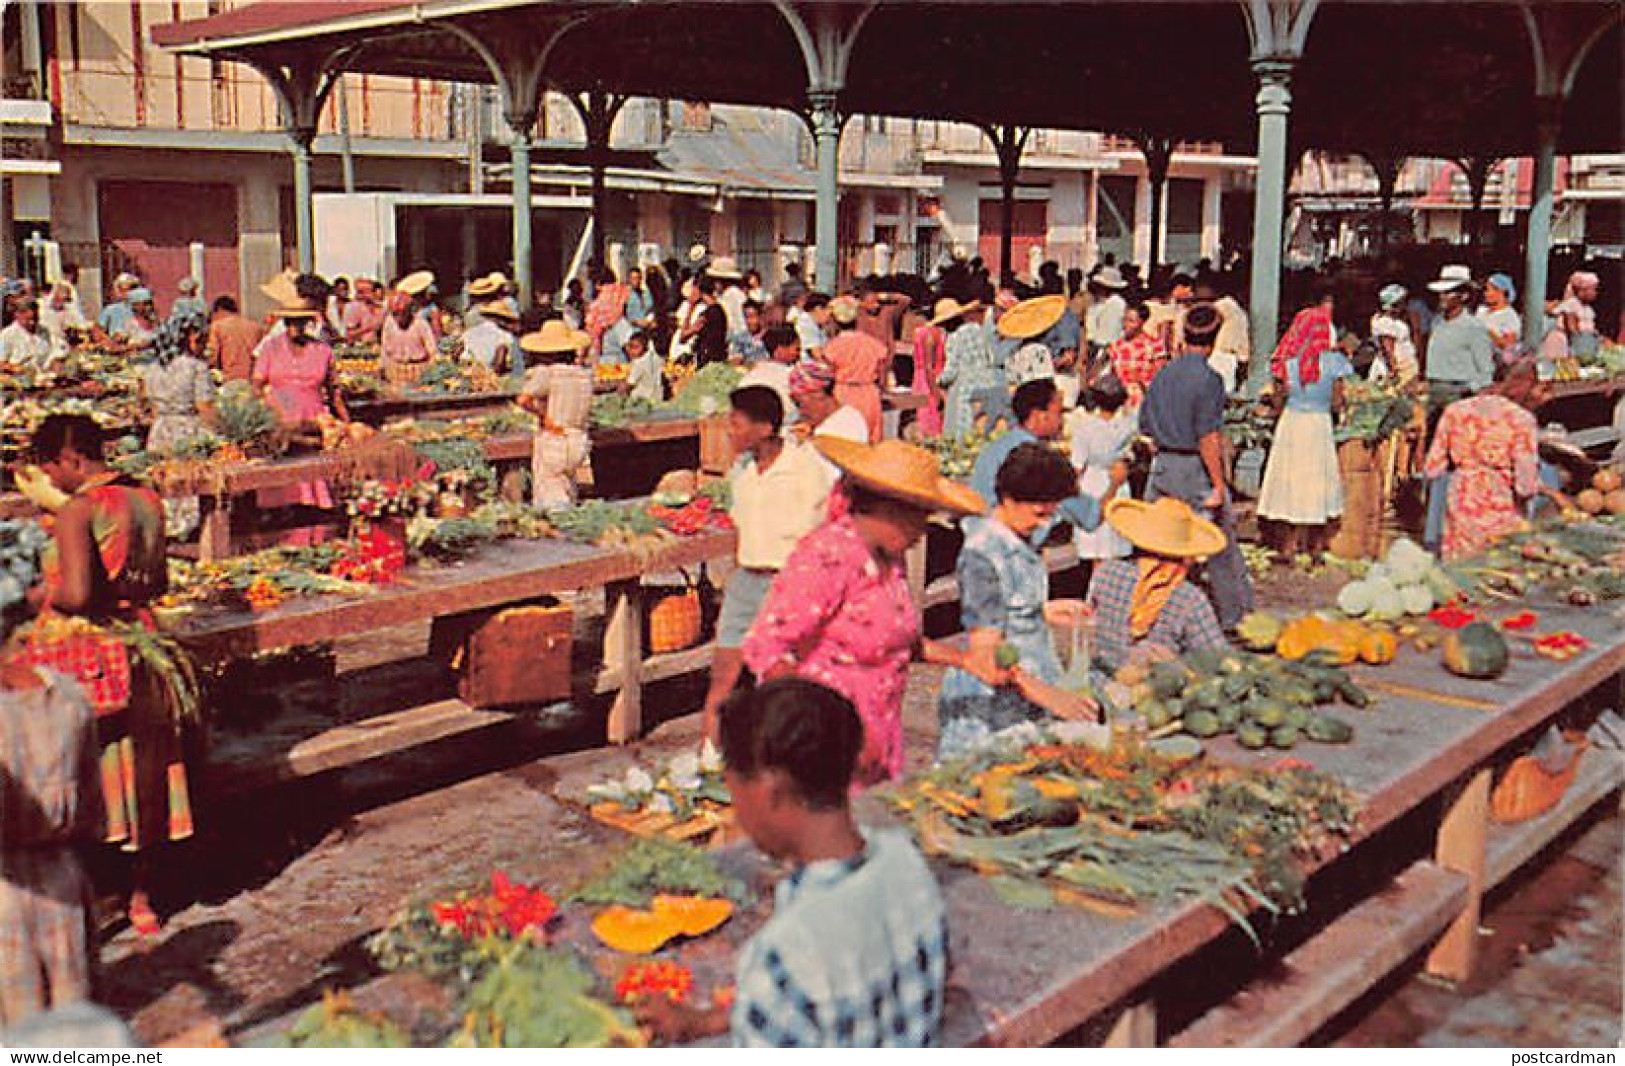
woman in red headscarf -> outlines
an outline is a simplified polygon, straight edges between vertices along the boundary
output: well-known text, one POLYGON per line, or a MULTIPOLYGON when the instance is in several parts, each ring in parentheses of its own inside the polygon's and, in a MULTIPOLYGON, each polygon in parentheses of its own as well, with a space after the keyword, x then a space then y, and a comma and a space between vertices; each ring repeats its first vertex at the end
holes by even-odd
POLYGON ((1298 313, 1272 358, 1272 400, 1281 410, 1265 470, 1257 511, 1260 518, 1285 524, 1283 548, 1287 555, 1317 550, 1326 522, 1343 514, 1343 491, 1333 429, 1333 412, 1342 405, 1342 380, 1356 373, 1346 356, 1334 347, 1333 296, 1325 291, 1314 305, 1298 313))

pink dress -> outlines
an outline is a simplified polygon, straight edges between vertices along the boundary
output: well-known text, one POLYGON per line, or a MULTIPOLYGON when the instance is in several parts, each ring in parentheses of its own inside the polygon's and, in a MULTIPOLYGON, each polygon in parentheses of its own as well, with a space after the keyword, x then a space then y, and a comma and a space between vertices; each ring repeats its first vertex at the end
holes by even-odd
MULTIPOLYGON (((333 357, 331 348, 325 343, 311 342, 297 348, 285 333, 266 340, 254 368, 253 381, 267 386, 266 398, 285 424, 311 421, 328 412, 322 394, 322 388, 330 373, 333 357)), ((327 509, 334 505, 327 481, 318 479, 290 487, 260 490, 257 495, 258 506, 266 508, 303 505, 327 509)))
POLYGON ((1539 489, 1538 427, 1534 414, 1506 398, 1492 394, 1483 394, 1448 405, 1442 414, 1426 459, 1425 477, 1437 479, 1452 469, 1441 555, 1447 561, 1472 556, 1524 526, 1517 499, 1534 495, 1539 489))
POLYGON ((849 329, 842 332, 827 343, 823 350, 823 359, 833 370, 836 378, 835 397, 843 404, 849 404, 862 413, 869 428, 870 442, 878 442, 882 435, 881 399, 879 390, 880 376, 888 362, 886 348, 880 341, 856 329, 849 329))
POLYGON ((862 539, 850 516, 830 520, 801 540, 775 579, 742 649, 747 666, 760 677, 783 662, 793 663, 799 676, 827 685, 852 700, 865 726, 865 742, 854 779, 862 788, 900 777, 904 763, 902 709, 908 667, 921 635, 920 613, 910 594, 903 564, 879 562, 862 539))
POLYGON ((940 437, 943 431, 943 412, 939 400, 934 398, 932 389, 945 364, 946 333, 939 327, 923 324, 915 331, 913 343, 914 349, 914 369, 911 387, 913 393, 927 397, 927 404, 918 411, 916 424, 920 435, 929 438, 940 437))

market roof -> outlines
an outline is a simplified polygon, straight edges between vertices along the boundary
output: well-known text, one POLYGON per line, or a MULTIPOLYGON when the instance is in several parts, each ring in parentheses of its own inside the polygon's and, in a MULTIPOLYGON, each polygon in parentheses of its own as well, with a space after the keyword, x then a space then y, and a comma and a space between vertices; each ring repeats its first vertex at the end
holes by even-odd
MULTIPOLYGON (((858 34, 840 103, 849 112, 1221 140, 1236 150, 1251 146, 1256 131, 1247 21, 1241 3, 1155 0, 975 4, 923 2, 880 3, 858 34)), ((218 15, 153 28, 155 42, 187 53, 283 64, 322 58, 347 45, 346 70, 490 82, 489 68, 466 39, 469 34, 509 55, 535 54, 554 29, 568 25, 550 54, 544 76, 552 87, 800 109, 807 99, 807 68, 789 24, 775 4, 658 0, 626 5, 602 0, 351 0, 347 2, 267 0, 218 15)), ((1324 0, 1310 25, 1304 56, 1293 79, 1292 140, 1303 148, 1440 156, 1524 154, 1536 143, 1536 60, 1526 13, 1518 3, 1356 2, 1324 0)), ((1562 120, 1561 151, 1617 151, 1622 142, 1621 61, 1625 6, 1608 0, 1574 0, 1561 6, 1574 35, 1602 30, 1580 71, 1562 120)))

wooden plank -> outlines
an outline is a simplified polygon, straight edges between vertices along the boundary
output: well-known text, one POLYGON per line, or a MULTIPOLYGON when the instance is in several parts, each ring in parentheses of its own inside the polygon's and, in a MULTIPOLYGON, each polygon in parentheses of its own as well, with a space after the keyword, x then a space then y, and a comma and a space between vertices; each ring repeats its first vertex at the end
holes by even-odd
POLYGON ((1475 772, 1452 800, 1439 828, 1435 856, 1439 866, 1462 873, 1468 882, 1468 900, 1429 956, 1426 965, 1427 972, 1459 982, 1467 980, 1472 974, 1476 963, 1479 923, 1486 868, 1486 848, 1491 770, 1482 769, 1475 772))
POLYGON ((1149 1048, 1157 1046, 1157 1015, 1154 1003, 1148 1000, 1132 1004, 1124 1008, 1113 1023, 1104 1040, 1102 1046, 1109 1048, 1149 1048))
POLYGON ((1500 885, 1600 802, 1625 787, 1625 752, 1592 748, 1584 753, 1574 781, 1556 807, 1542 816, 1522 822, 1507 824, 1491 823, 1487 844, 1485 880, 1487 890, 1500 885))
POLYGON ((1173 1048, 1297 1046, 1442 932, 1468 902, 1469 889, 1466 877, 1425 861, 1408 868, 1391 883, 1337 919, 1284 958, 1268 977, 1248 985, 1228 1002, 1212 1010, 1168 1042, 1173 1048))
POLYGON ((212 794, 238 794, 273 784, 344 768, 421 745, 512 721, 513 715, 507 711, 473 708, 461 701, 452 699, 379 715, 356 722, 343 724, 300 741, 276 760, 249 763, 238 761, 210 762, 205 776, 212 794))
POLYGON ((606 737, 613 744, 624 744, 636 739, 642 730, 642 692, 644 663, 643 628, 643 596, 641 582, 634 580, 617 582, 607 589, 610 605, 609 622, 606 628, 605 661, 617 664, 620 672, 620 683, 609 712, 606 737))
MULTIPOLYGON (((715 645, 707 643, 689 649, 646 657, 641 673, 644 684, 661 681, 709 669, 715 645)), ((600 695, 617 691, 623 686, 623 673, 618 664, 605 663, 592 678, 593 691, 600 695)))

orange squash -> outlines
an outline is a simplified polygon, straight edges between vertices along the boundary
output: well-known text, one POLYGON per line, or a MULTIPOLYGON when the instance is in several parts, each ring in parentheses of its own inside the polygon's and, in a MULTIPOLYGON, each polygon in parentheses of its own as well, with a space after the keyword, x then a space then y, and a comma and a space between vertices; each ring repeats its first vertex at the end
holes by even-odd
POLYGON ((653 913, 678 923, 680 935, 688 937, 703 936, 724 924, 733 914, 733 904, 725 899, 713 899, 696 896, 676 896, 659 895, 652 898, 651 907, 653 913))
POLYGON ((677 914, 635 910, 624 906, 615 905, 608 908, 592 921, 592 930, 599 940, 612 949, 632 954, 647 954, 657 950, 682 933, 683 918, 677 914))
POLYGON ((1398 641, 1394 634, 1384 631, 1369 631, 1359 643, 1359 659, 1369 665, 1385 665, 1392 662, 1397 653, 1398 641))

